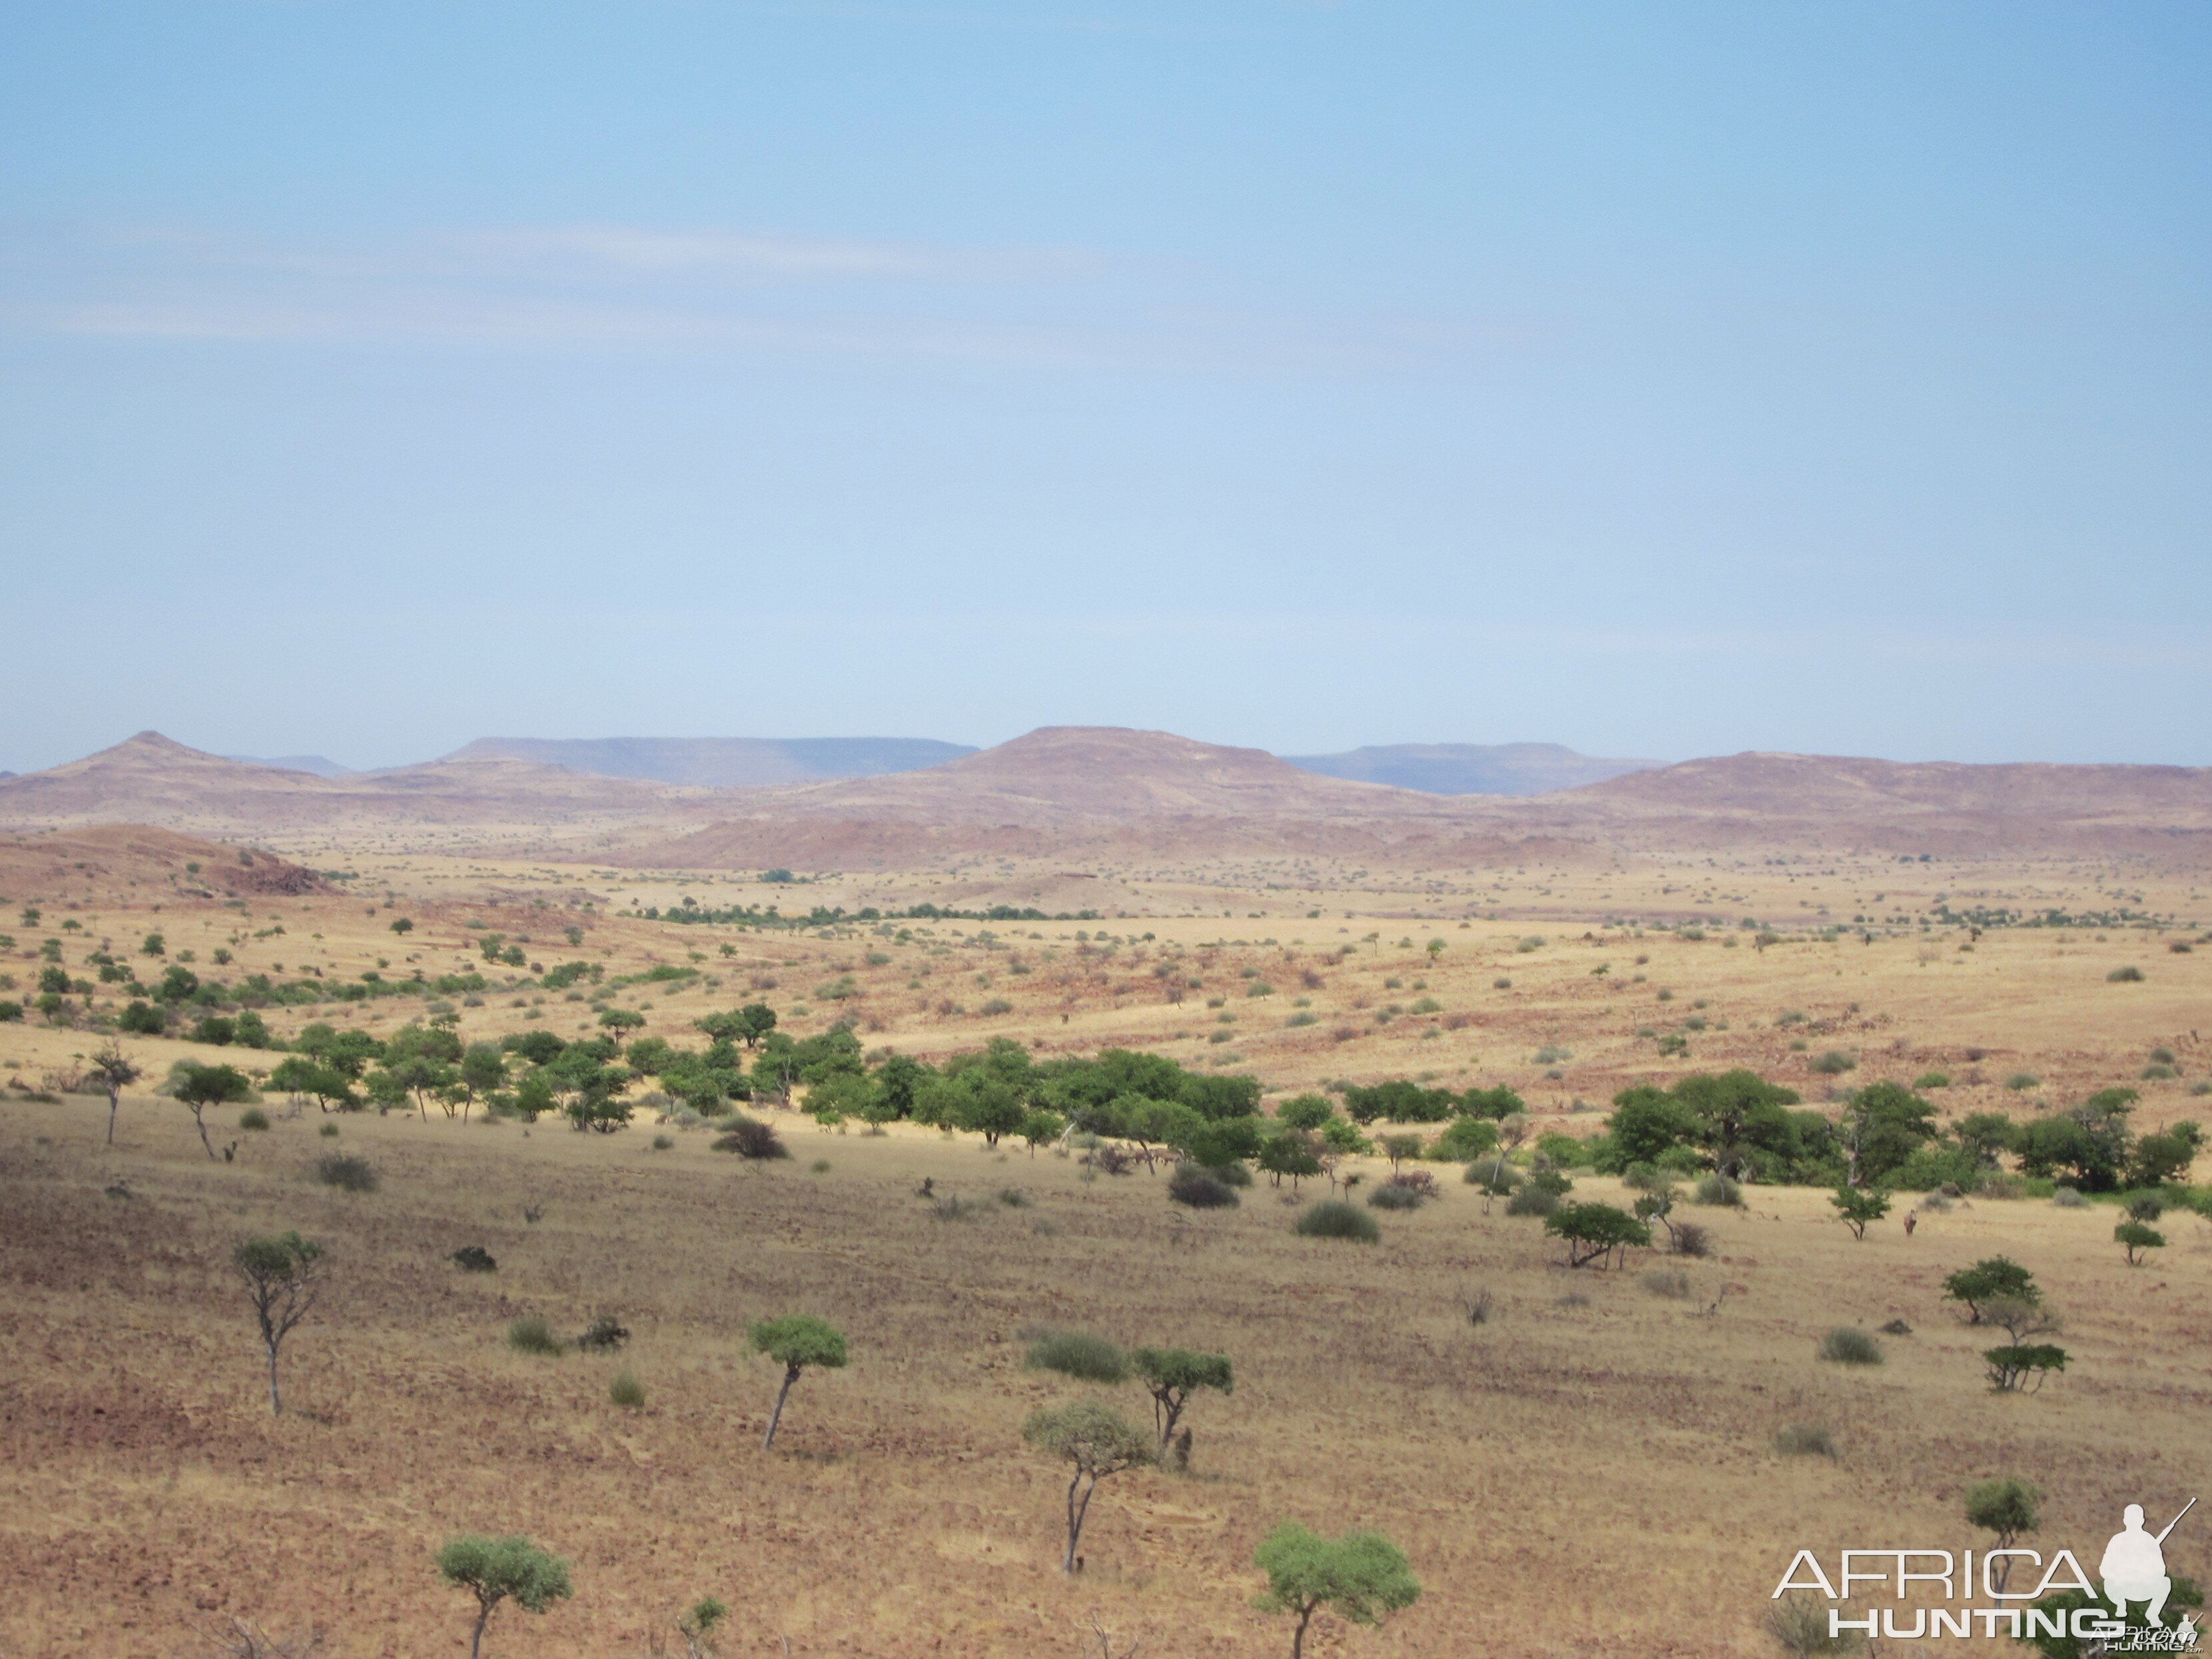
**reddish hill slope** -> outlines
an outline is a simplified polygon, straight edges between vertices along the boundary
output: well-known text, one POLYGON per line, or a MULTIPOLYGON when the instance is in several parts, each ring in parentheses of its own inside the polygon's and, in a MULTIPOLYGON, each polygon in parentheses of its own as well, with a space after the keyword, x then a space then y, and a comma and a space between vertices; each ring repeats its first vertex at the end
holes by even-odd
POLYGON ((264 835, 311 830, 405 829, 428 826, 560 826, 694 820, 715 792, 589 775, 510 759, 453 760, 334 778, 230 759, 194 750, 149 730, 91 756, 46 771, 0 780, 0 826, 46 828, 104 823, 136 823, 216 835, 264 835))

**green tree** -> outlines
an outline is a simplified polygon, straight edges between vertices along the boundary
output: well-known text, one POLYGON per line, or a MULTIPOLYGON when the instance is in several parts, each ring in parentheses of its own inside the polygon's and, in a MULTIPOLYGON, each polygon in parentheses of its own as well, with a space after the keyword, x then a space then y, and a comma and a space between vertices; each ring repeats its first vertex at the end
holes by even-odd
POLYGON ((479 1659, 483 1633, 498 1602, 511 1598, 526 1612, 543 1615, 555 1601, 572 1595, 568 1564, 521 1535, 496 1537, 465 1534, 449 1540, 440 1550, 436 1564, 446 1583, 471 1591, 479 1607, 470 1644, 470 1659, 479 1659))
POLYGON ((463 1054, 459 1068, 459 1082, 465 1091, 464 1121, 467 1120, 468 1111, 480 1095, 491 1093, 501 1088, 507 1079, 505 1058, 497 1044, 488 1041, 471 1044, 463 1054))
POLYGON ((209 1107, 250 1101, 252 1092, 250 1081, 240 1070, 226 1065, 204 1065, 189 1060, 179 1061, 173 1071, 170 1086, 173 1097, 191 1111, 210 1161, 216 1160, 205 1126, 204 1113, 209 1107))
POLYGON ((617 1036, 643 1027, 647 1022, 645 1015, 634 1010, 610 1006, 600 1012, 598 1023, 603 1028, 617 1036))
POLYGON ((1905 1163, 1913 1152, 1936 1135, 1936 1109, 1924 1098, 1893 1082, 1879 1082, 1862 1089, 1852 1096, 1838 1129, 1838 1139, 1850 1160, 1847 1183, 1854 1188, 1880 1182, 1905 1163))
POLYGON ((2009 1116, 2001 1112, 1987 1111, 1972 1114, 1958 1121, 1954 1132, 1960 1146, 1972 1152, 1984 1166, 1996 1168, 1999 1154, 2012 1151, 2016 1128, 2009 1116))
POLYGON ((1036 1411, 1024 1422, 1022 1431, 1024 1441, 1070 1464, 1073 1471, 1066 1495, 1066 1537, 1062 1571, 1069 1575, 1077 1570, 1077 1547, 1097 1482, 1111 1474, 1154 1461, 1152 1439, 1106 1401, 1094 1398, 1057 1408, 1036 1411))
POLYGON ((1946 1298, 1960 1302, 1968 1310, 1970 1324, 1985 1323, 1984 1307, 2002 1298, 2039 1306, 2042 1295, 2029 1270, 2008 1258, 1998 1256, 1986 1259, 1948 1275, 1943 1282, 1946 1298))
POLYGON ((234 1247, 234 1265, 246 1282, 266 1356, 269 1395, 272 1414, 282 1413, 278 1368, 279 1351, 284 1340, 311 1310, 319 1292, 325 1265, 322 1247, 292 1231, 276 1237, 245 1239, 234 1247))
POLYGON ((1066 1121, 1058 1113, 1044 1107, 1029 1109, 1023 1119, 1018 1131, 1029 1147, 1033 1159, 1039 1146, 1058 1140, 1066 1129, 1066 1121))
POLYGON ((1277 1187, 1285 1175, 1291 1176, 1295 1192, 1300 1179, 1322 1175, 1323 1168, 1310 1133, 1294 1129, 1279 1133, 1267 1139, 1259 1148, 1256 1161, 1260 1168, 1271 1175, 1277 1187))
POLYGON ((143 1076, 140 1068, 123 1053, 118 1045, 111 1040, 95 1051, 88 1061, 88 1074, 106 1094, 110 1102, 110 1113, 106 1127, 106 1145, 112 1145, 120 1092, 143 1076))
POLYGON ((1381 1137, 1378 1145, 1383 1155, 1389 1161, 1394 1174, 1397 1172, 1402 1162, 1420 1158, 1425 1142, 1419 1133, 1407 1133, 1389 1134, 1381 1137))
POLYGON ((773 1010, 763 1004, 754 1003, 738 1010, 714 1012, 694 1022, 697 1029, 718 1041, 744 1044, 748 1049, 756 1048, 762 1038, 775 1029, 778 1021, 773 1010))
POLYGON ((1632 1246, 1648 1247, 1651 1239, 1648 1225, 1616 1206, 1597 1202, 1565 1204, 1545 1218, 1545 1231, 1565 1242, 1568 1249, 1567 1266, 1575 1269, 1632 1246))
POLYGON ((2123 1245, 2126 1261, 2130 1267, 2141 1265, 2147 1251, 2164 1246, 2166 1242, 2163 1234, 2141 1220, 2128 1220, 2121 1223, 2114 1228, 2113 1238, 2123 1245))
POLYGON ((1891 1208, 1891 1200, 1887 1192, 1861 1190, 1846 1186, 1839 1188, 1829 1200, 1841 1221, 1851 1230, 1855 1238, 1863 1242, 1867 1225, 1885 1217, 1891 1208))
POLYGON ((1208 1388, 1227 1394, 1233 1390, 1233 1370, 1228 1357, 1174 1348, 1139 1347, 1129 1354, 1130 1363, 1153 1399, 1159 1452, 1165 1454, 1192 1393, 1208 1388))
POLYGON ((414 924, 410 918, 404 917, 393 919, 389 925, 390 931, 398 935, 404 935, 414 930, 414 924))
MULTIPOLYGON (((2039 1530, 2040 1492, 2033 1486, 2014 1478, 1976 1483, 1966 1494, 1965 1514, 1970 1523, 1995 1534, 1996 1550, 2009 1550, 2021 1536, 2039 1530)), ((2001 1595, 2004 1591, 2014 1558, 2004 1555, 1997 1563, 1991 1587, 2001 1595)))
POLYGON ((1378 1533, 1353 1531, 1331 1540, 1293 1521, 1279 1524, 1255 1549, 1255 1561, 1268 1575, 1268 1589, 1255 1600, 1260 1609, 1296 1614, 1291 1659, 1302 1659, 1306 1632, 1315 1613, 1325 1605, 1354 1625, 1378 1625, 1389 1614, 1413 1605, 1421 1592, 1404 1553, 1378 1533))
POLYGON ((788 1392, 807 1366, 839 1370, 847 1364, 847 1340, 837 1329, 822 1320, 807 1315, 788 1315, 754 1323, 749 1334, 751 1347, 783 1365, 785 1369, 762 1446, 764 1451, 772 1446, 788 1392))
POLYGON ((1275 1111, 1276 1121, 1285 1128, 1313 1132, 1319 1130, 1335 1116, 1335 1107, 1324 1095, 1309 1092, 1291 1097, 1279 1103, 1275 1111))

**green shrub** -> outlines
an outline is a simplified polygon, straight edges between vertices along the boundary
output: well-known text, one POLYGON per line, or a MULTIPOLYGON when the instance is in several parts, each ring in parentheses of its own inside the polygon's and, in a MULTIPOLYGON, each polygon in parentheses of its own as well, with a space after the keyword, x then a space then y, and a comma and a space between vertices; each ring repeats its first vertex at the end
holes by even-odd
POLYGON ((1166 1187, 1169 1200, 1194 1208, 1235 1207, 1241 1202, 1231 1185, 1218 1176, 1195 1164, 1182 1164, 1172 1172, 1166 1187))
POLYGON ((609 1398, 614 1405, 629 1409, 640 1409, 645 1405, 647 1396, 644 1386, 633 1371, 624 1370, 616 1373, 609 1384, 609 1398))
POLYGON ((333 1152, 323 1155, 314 1164, 314 1177, 323 1184, 354 1193, 366 1193, 376 1190, 380 1184, 380 1176, 364 1158, 349 1153, 333 1152))
POLYGON ((1708 1172, 1698 1181, 1692 1193, 1692 1201, 1700 1205, 1711 1206, 1740 1207, 1742 1202, 1741 1190, 1734 1181, 1717 1172, 1708 1172))
POLYGON ((652 1138, 651 1146, 652 1149, 658 1152, 670 1150, 674 1146, 675 1141, 672 1137, 665 1133, 657 1133, 652 1138))
POLYGON ((1387 1211, 1406 1211, 1418 1208, 1423 1200, 1422 1195, 1408 1188, 1392 1182, 1384 1182, 1370 1193, 1366 1202, 1372 1207, 1387 1211))
POLYGON ((464 1271, 476 1273, 489 1273, 496 1270, 496 1261, 493 1255, 480 1245, 471 1243, 455 1251, 448 1258, 453 1264, 464 1271))
POLYGON ((1831 1329, 1822 1339, 1816 1351, 1820 1360, 1843 1364, 1867 1366, 1883 1364, 1883 1356, 1880 1346, 1869 1334, 1856 1328, 1840 1327, 1831 1329))
POLYGON ((2146 978, 2143 971, 2138 967, 2130 965, 2117 968, 2106 975, 2107 982, 2118 983, 2141 982, 2146 978))
POLYGON ((1671 1299, 1686 1299, 1692 1295, 1692 1285, 1687 1275, 1679 1271, 1656 1268, 1644 1272, 1638 1281, 1645 1291, 1654 1295, 1671 1299))
POLYGON ((1563 1201, 1559 1194, 1543 1187, 1529 1183, 1515 1192, 1507 1202, 1506 1212, 1509 1216, 1547 1218, 1558 1210, 1563 1201))
POLYGON ((1774 1449, 1786 1455, 1817 1455, 1832 1459, 1837 1455, 1830 1431, 1820 1425, 1788 1425, 1777 1431, 1773 1437, 1774 1449))
POLYGON ((1090 1333, 1073 1331, 1050 1331, 1034 1341, 1025 1353, 1024 1363, 1025 1369, 1049 1370, 1083 1381, 1110 1384, 1126 1381, 1130 1373, 1128 1360, 1118 1346, 1105 1338, 1090 1333))
POLYGON ((319 1127, 318 1133, 324 1138, 337 1138, 339 1133, 338 1127, 332 1123, 325 1123, 319 1127))
POLYGON ((508 1346, 517 1352, 556 1357, 563 1352, 563 1345, 552 1332, 547 1321, 541 1316, 528 1316, 516 1318, 508 1327, 506 1340, 508 1346))
POLYGON ((1911 1086, 1917 1091, 1944 1089, 1951 1086, 1951 1079, 1948 1073, 1939 1071, 1931 1071, 1922 1074, 1911 1086))
POLYGON ((1825 1052, 1810 1063, 1810 1069, 1816 1073, 1823 1075, 1838 1075, 1855 1070, 1857 1063, 1855 1056, 1840 1050, 1830 1050, 1825 1052))
POLYGON ((1293 1224, 1293 1231, 1297 1236, 1372 1243, 1379 1240, 1380 1230, 1373 1217, 1349 1202, 1333 1200, 1318 1204, 1301 1214, 1293 1224))
POLYGON ((2056 1207, 2075 1209, 2087 1207, 2089 1201, 2078 1188, 2069 1186, 2059 1186, 2051 1193, 2051 1201, 2056 1207))
POLYGON ((789 1158, 790 1154, 775 1129, 767 1124, 739 1114, 735 1115, 726 1131, 711 1143, 712 1150, 733 1152, 747 1160, 769 1160, 789 1158))
POLYGON ((270 1129, 270 1124, 266 1114, 258 1108, 250 1108, 241 1113, 238 1123, 239 1129, 246 1132, 264 1132, 270 1129))
POLYGON ((1510 1194, 1522 1184, 1520 1175, 1511 1165, 1493 1156, 1485 1156, 1475 1158, 1468 1164, 1463 1178, 1467 1184, 1475 1185, 1493 1194, 1501 1195, 1510 1194))
POLYGON ((2041 1080, 2035 1073, 2019 1072, 2008 1075, 2003 1086, 2014 1092, 2024 1092, 2039 1086, 2041 1080))

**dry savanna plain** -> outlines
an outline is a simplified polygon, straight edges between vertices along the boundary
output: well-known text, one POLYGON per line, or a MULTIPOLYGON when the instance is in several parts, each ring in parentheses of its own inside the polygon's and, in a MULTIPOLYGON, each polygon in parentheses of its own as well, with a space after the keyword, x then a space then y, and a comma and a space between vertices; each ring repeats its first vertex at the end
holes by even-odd
MULTIPOLYGON (((211 1110, 212 1159, 184 1106, 149 1091, 182 1058, 268 1072, 279 1053, 125 1035, 146 1078, 110 1108, 82 1076, 118 993, 99 983, 63 1015, 0 1024, 0 1655, 218 1654, 238 1620, 343 1659, 465 1654, 475 1606, 433 1564, 452 1534, 523 1532, 570 1560, 574 1595, 541 1616, 501 1606, 483 1650, 504 1658, 682 1652, 674 1616, 706 1595, 726 1602, 726 1654, 1279 1656, 1291 1620, 1256 1608, 1255 1544, 1280 1521, 1380 1530, 1407 1553, 1422 1595, 1376 1631, 1319 1613, 1306 1651, 1323 1655, 1774 1655, 1768 1597, 1796 1549, 1981 1547, 1960 1508, 1972 1482, 2017 1475, 2045 1492, 2039 1547, 2094 1557, 2130 1502, 2161 1518, 2212 1486, 2212 1224, 2176 1210, 2146 1266, 2124 1261, 2112 1205, 1906 1194, 1856 1242, 1818 1189, 1749 1185, 1742 1208, 1698 1207, 1712 1253, 1568 1268, 1557 1240, 1439 1165, 1441 1199, 1379 1219, 1373 1244, 1293 1234, 1328 1183, 1255 1181, 1233 1210, 1171 1205, 1164 1170, 1102 1175, 1076 1152, 897 1124, 881 1133, 757 1103, 793 1156, 750 1163, 645 1108, 620 1133, 416 1110, 332 1114, 265 1090, 266 1130, 211 1110), (1098 1391, 1021 1363, 1043 1327, 1230 1355, 1236 1386, 1193 1401, 1188 1469, 1138 1468, 1100 1485, 1073 1577, 1059 1571, 1066 1472, 1022 1440, 1026 1414, 1098 1391), (1943 1276, 1998 1253, 2029 1267, 2063 1317, 2069 1365, 2036 1394, 1993 1394, 1943 1276), (283 1352, 287 1410, 272 1417, 234 1243, 293 1228, 325 1245, 327 1288, 283 1352), (798 1382, 772 1451, 759 1445, 781 1370, 747 1346, 753 1320, 811 1312, 847 1334, 850 1364, 798 1382), (534 1315, 569 1337, 610 1314, 632 1334, 619 1353, 515 1352, 509 1322, 534 1315), (1821 1362, 1824 1333, 1892 1325, 1876 1367, 1821 1362), (351 1193, 311 1176, 333 1148, 368 1160, 379 1184, 351 1193), (1777 1450, 1790 1426, 1826 1430, 1832 1456, 1777 1450), (643 1384, 641 1406, 609 1398, 618 1370, 643 1384), (498 1267, 466 1274, 449 1258, 473 1244, 498 1267)), ((48 965, 89 981, 96 952, 149 981, 172 965, 227 981, 481 975, 483 988, 262 1010, 277 1042, 315 1019, 377 1033, 446 1012, 466 1042, 540 1028, 573 1040, 620 1008, 681 1048, 708 1012, 764 1001, 799 1037, 848 1022, 866 1047, 935 1061, 1007 1036, 1042 1060, 1127 1046, 1261 1079, 1268 1107, 1299 1091, 1396 1079, 1517 1090, 1538 1130, 1594 1134, 1620 1089, 1744 1066, 1833 1109, 1845 1090, 1942 1073, 1942 1115, 2061 1109, 2113 1085, 2136 1088, 2138 1130, 2203 1119, 2212 1103, 2212 911, 2203 870, 2145 854, 1944 857, 1729 849, 1417 868, 1323 854, 1065 860, 967 853, 900 870, 799 878, 303 835, 240 847, 149 830, 76 828, 0 839, 0 995, 26 1001, 48 965), (811 927, 666 921, 686 906, 844 911, 811 927), (1067 920, 852 919, 921 904, 1030 906, 1067 920), (548 990, 544 975, 571 962, 599 975, 548 990)), ((2212 1576, 2212 1523, 2191 1517, 2166 1546, 2174 1571, 2212 1576)), ((1628 1203, 1618 1181, 1581 1171, 1572 1196, 1628 1203)), ((1103 1390, 1149 1422, 1136 1384, 1103 1390)), ((1386 1164, 1348 1158, 1370 1191, 1386 1164)))

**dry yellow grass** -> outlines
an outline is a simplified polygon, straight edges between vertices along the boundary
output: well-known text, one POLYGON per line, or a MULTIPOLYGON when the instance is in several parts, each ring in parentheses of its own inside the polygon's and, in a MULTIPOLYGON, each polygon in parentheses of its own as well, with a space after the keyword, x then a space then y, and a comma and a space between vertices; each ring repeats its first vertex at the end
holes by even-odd
MULTIPOLYGON (((437 1584, 430 1553, 453 1530, 525 1529, 575 1561, 577 1597, 542 1620, 502 1610, 492 1652, 641 1656, 653 1622, 708 1592, 737 1609, 732 1653, 1074 1654, 1092 1619, 1155 1654, 1279 1654, 1287 1628, 1251 1610, 1253 1544, 1279 1518, 1379 1528, 1408 1549, 1426 1594, 1380 1635, 1326 1626, 1321 1653, 1759 1654, 1765 1595, 1796 1545, 1977 1544, 1957 1516, 1965 1484, 2017 1473, 2049 1491, 2047 1540, 2094 1552, 2127 1501, 2168 1510, 2203 1487, 2208 1231, 2180 1216, 2149 1267, 2124 1267, 2106 1210, 1978 1201, 1852 1243, 1817 1193, 1756 1188, 1679 1302, 1621 1274, 1566 1273, 1534 1223, 1486 1214, 1468 1188, 1384 1224, 1377 1248, 1299 1241, 1264 1184, 1231 1214, 1177 1215, 1151 1176, 1084 1183, 1074 1164, 908 1132, 873 1139, 781 1118, 794 1162, 740 1167, 689 1133, 655 1153, 646 1122, 616 1138, 354 1115, 327 1141, 312 1108, 210 1166, 177 1106, 131 1097, 114 1152, 99 1146, 105 1102, 0 1104, 0 1297, 11 1362, 0 1375, 0 1654, 191 1654, 195 1621, 233 1613, 280 1628, 327 1625, 336 1656, 460 1651, 465 1598, 437 1584), (1194 1406, 1195 1474, 1116 1476, 1097 1498, 1079 1581, 1054 1572, 1061 1480, 1018 1440, 1026 1410, 1078 1392, 1019 1369, 1019 1330, 1038 1322, 1231 1353, 1238 1389, 1194 1406), (2074 1368, 2033 1399, 1993 1397, 1938 1288, 1944 1272, 2000 1250, 2032 1266, 2067 1313, 2074 1368), (328 1302, 287 1352, 292 1415, 268 1419, 248 1313, 226 1261, 237 1237, 292 1225, 329 1243, 337 1270, 328 1302), (815 1310, 848 1331, 852 1368, 800 1383, 772 1456, 757 1449, 775 1377, 744 1348, 748 1320, 815 1310), (510 1353, 507 1322, 538 1312, 570 1334, 607 1310, 636 1332, 621 1361, 510 1353), (1910 1322, 1880 1370, 1846 1375, 1812 1358, 1826 1328, 1910 1322), (333 1144, 368 1156, 385 1176, 374 1194, 336 1194, 303 1174, 333 1144), (1768 1441, 1791 1421, 1829 1425, 1841 1459, 1781 1458, 1768 1441), (924 1176, 984 1208, 946 1223, 911 1194, 924 1176), (463 1276, 443 1258, 477 1242, 501 1260, 496 1275, 463 1276), (607 1401, 617 1362, 646 1382, 642 1413, 607 1401), (1486 1285, 1498 1316, 1470 1328, 1456 1297, 1486 1285)), ((1334 1077, 1512 1083, 1570 1128, 1629 1080, 1744 1064, 1820 1095, 1808 1060, 1829 1047, 1858 1056, 1847 1084, 1948 1069, 1948 1112, 2070 1098, 2136 1075, 2155 1043, 2180 1054, 2180 1079, 2145 1084, 2144 1123, 2199 1115, 2212 947, 2169 954, 2170 933, 2087 928, 1723 944, 1636 931, 1659 914, 1844 921, 1885 896, 2082 904, 2124 884, 2136 908, 2194 915, 2194 877, 2057 865, 1899 873, 1881 865, 1374 875, 1290 892, 1275 869, 1114 872, 1147 910, 1086 923, 940 923, 768 936, 611 915, 669 902, 975 902, 973 873, 788 888, 470 859, 362 854, 344 895, 202 902, 125 885, 5 893, 18 997, 54 937, 71 969, 102 939, 126 962, 151 928, 220 975, 478 969, 480 929, 528 935, 535 959, 699 966, 702 981, 617 994, 679 1042, 699 1012, 765 995, 801 1034, 852 1013, 868 1042, 935 1057, 1004 1033, 1056 1054, 1127 1042, 1259 1073, 1274 1093, 1334 1077), (1667 1060, 1638 1032, 1695 1015, 1688 1056, 1667 1060), (1170 1006, 1156 968, 1204 981, 1170 1006), (857 994, 826 1003, 815 989, 848 975, 857 994)), ((592 1024, 590 1002, 495 988, 460 1012, 464 1036, 592 1024)), ((28 1084, 74 1070, 91 1034, 32 1022, 0 1028, 0 1073, 28 1084)), ((414 998, 271 1013, 278 1034, 334 1016, 385 1032, 424 1007, 414 998)), ((147 1039, 129 1045, 155 1074, 181 1054, 265 1066, 271 1057, 147 1039)), ((2169 1547, 2176 1568, 2203 1577, 2207 1552, 2185 1528, 2169 1547)))
POLYGON ((1278 1518, 1380 1528, 1409 1550, 1427 1593, 1400 1621, 1340 1649, 1410 1655, 1761 1652, 1754 1624, 1791 1547, 1972 1540, 1957 1518, 1966 1482, 2016 1472, 2051 1492, 2048 1538, 2096 1548, 2124 1502, 2172 1506, 2203 1486, 2207 1229, 2182 1217, 2152 1267, 2130 1272, 2109 1239, 2112 1211, 1983 1201, 1852 1242, 1815 1193, 1753 1188, 1750 1212, 1716 1218, 1717 1257, 1689 1264, 1689 1302, 1649 1295, 1632 1273, 1565 1273, 1534 1223, 1489 1214, 1463 1185, 1424 1212, 1388 1217, 1376 1248, 1296 1239, 1279 1196, 1263 1184, 1229 1214, 1174 1214, 1153 1176, 1082 1182, 1072 1160, 994 1156, 928 1133, 830 1136, 784 1116, 793 1162, 738 1165, 690 1133, 659 1153, 646 1139, 356 1116, 326 1140, 313 1111, 250 1138, 236 1164, 209 1164, 177 1107, 131 1098, 116 1150, 100 1148, 103 1103, 0 1108, 11 1363, 4 1387, 0 1640, 9 1652, 128 1656, 188 1650, 192 1621, 219 1613, 332 1630, 335 1655, 448 1652, 465 1624, 430 1554, 451 1531, 525 1529, 574 1560, 578 1596, 542 1621, 501 1613, 495 1652, 642 1655, 653 1620, 710 1591, 738 1608, 732 1652, 1072 1654, 1090 1618, 1166 1653, 1273 1654, 1285 1636, 1249 1607, 1252 1546, 1278 1518), (1020 1329, 1038 1322, 1231 1353, 1238 1388, 1194 1406, 1195 1474, 1118 1476, 1101 1492, 1076 1582, 1054 1571, 1061 1480, 1018 1440, 1024 1412, 1077 1389, 1020 1370, 1020 1329), (2032 1266, 2067 1313, 2074 1369, 2032 1399, 1988 1395, 1973 1352, 1987 1340, 1942 1310, 1941 1274, 2000 1249, 2032 1266), (332 1250, 331 1291, 287 1352, 289 1415, 268 1417, 250 1317, 225 1259, 238 1236, 296 1226, 332 1250), (851 1335, 852 1367, 800 1382, 774 1455, 757 1449, 775 1376, 743 1344, 748 1320, 796 1309, 829 1316, 851 1335), (570 1334, 602 1310, 622 1316, 649 1404, 630 1413, 606 1399, 614 1359, 509 1352, 506 1323, 535 1312, 570 1334), (1844 1375, 1812 1358, 1826 1328, 1911 1322, 1880 1370, 1844 1375), (306 1166, 335 1143, 372 1160, 382 1188, 347 1195, 308 1180, 306 1166), (1829 1425, 1841 1459, 1783 1459, 1767 1443, 1785 1422, 1829 1425), (983 1206, 972 1220, 942 1221, 912 1193, 921 1176, 983 1206), (495 1275, 462 1275, 444 1257, 474 1242, 500 1259, 495 1275), (1483 1286, 1498 1298, 1492 1322, 1469 1328, 1455 1297, 1483 1286))

